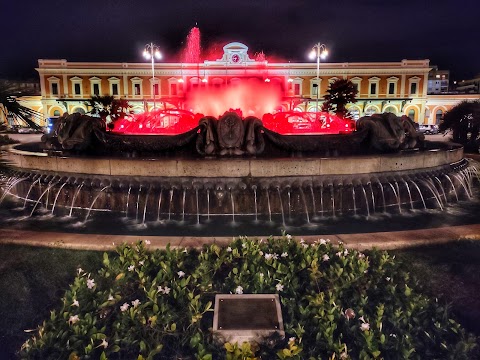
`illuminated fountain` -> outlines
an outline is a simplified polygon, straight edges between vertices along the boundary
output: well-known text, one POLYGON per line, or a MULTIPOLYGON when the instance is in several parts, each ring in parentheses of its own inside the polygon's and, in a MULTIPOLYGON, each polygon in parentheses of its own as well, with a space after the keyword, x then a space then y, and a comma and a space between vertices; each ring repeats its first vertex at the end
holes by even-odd
POLYGON ((330 114, 292 111, 277 111, 281 92, 259 78, 226 86, 188 89, 182 109, 167 107, 116 121, 113 131, 107 131, 101 120, 74 113, 59 121, 55 132, 44 139, 43 148, 27 145, 18 146, 7 155, 18 169, 7 176, 0 203, 10 195, 17 199, 21 213, 30 219, 41 213, 87 223, 108 217, 110 223, 120 220, 127 224, 166 233, 169 225, 184 228, 202 227, 207 234, 222 232, 218 224, 244 225, 240 233, 267 225, 272 233, 287 227, 308 228, 341 218, 368 219, 414 213, 419 210, 435 209, 443 210, 453 203, 474 198, 473 182, 478 172, 463 156, 463 149, 457 145, 426 142, 415 130, 409 119, 388 113, 360 119, 357 124, 330 114))

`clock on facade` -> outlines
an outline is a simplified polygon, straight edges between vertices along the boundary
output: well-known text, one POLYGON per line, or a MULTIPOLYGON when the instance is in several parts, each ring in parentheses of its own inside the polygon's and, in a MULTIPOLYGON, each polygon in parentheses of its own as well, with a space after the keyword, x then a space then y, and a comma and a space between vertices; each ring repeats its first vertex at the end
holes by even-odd
POLYGON ((231 57, 231 61, 234 63, 238 63, 240 60, 240 56, 237 54, 233 54, 231 57))

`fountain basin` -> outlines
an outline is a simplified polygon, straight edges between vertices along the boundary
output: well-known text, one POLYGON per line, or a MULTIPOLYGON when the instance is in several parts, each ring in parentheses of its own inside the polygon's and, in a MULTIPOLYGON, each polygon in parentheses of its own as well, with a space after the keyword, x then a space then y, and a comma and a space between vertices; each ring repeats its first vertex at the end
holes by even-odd
POLYGON ((81 221, 109 212, 143 225, 150 222, 175 221, 192 224, 208 223, 212 217, 229 217, 233 223, 244 217, 246 223, 262 220, 283 226, 309 223, 319 218, 345 216, 370 216, 376 213, 404 213, 415 209, 444 208, 450 203, 472 197, 472 172, 468 161, 463 158, 463 147, 453 144, 441 144, 430 150, 407 150, 398 153, 320 158, 284 158, 276 159, 254 158, 106 158, 75 156, 47 156, 39 151, 26 151, 29 147, 16 146, 11 148, 6 157, 18 170, 9 180, 4 194, 14 195, 31 216, 41 208, 56 215, 78 216, 81 221))

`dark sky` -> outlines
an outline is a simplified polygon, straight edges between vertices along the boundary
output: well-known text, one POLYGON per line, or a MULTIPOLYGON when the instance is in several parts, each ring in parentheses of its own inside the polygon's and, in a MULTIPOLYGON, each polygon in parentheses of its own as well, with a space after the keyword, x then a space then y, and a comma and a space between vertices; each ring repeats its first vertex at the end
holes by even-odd
POLYGON ((70 61, 98 61, 131 62, 142 61, 141 52, 146 43, 153 42, 162 47, 167 63, 181 49, 191 28, 197 24, 202 34, 202 47, 239 40, 249 47, 250 55, 263 50, 267 57, 295 61, 309 61, 306 56, 314 43, 324 42, 330 50, 328 62, 397 61, 404 59, 431 59, 429 63, 451 71, 452 79, 470 78, 480 72, 480 27, 479 22, 480 0, 401 0, 245 0, 241 1, 209 0, 0 0, 0 31, 2 42, 0 50, 0 78, 20 78, 37 77, 35 70, 38 59, 66 59, 70 61))

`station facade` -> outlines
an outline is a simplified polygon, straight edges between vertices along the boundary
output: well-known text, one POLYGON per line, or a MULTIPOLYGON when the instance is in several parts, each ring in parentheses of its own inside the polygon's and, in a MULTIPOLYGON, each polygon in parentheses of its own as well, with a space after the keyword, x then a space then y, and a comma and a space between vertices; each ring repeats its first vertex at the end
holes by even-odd
POLYGON ((187 110, 186 94, 193 89, 201 87, 223 88, 244 81, 262 81, 273 87, 277 87, 281 93, 282 101, 274 111, 315 111, 320 108, 330 83, 338 79, 347 79, 352 81, 358 89, 357 102, 349 105, 349 110, 356 119, 376 113, 391 112, 397 115, 406 115, 420 124, 437 124, 445 112, 460 101, 478 99, 480 95, 431 95, 427 93, 429 73, 432 68, 427 60, 403 60, 398 62, 338 63, 320 62, 318 70, 316 61, 301 63, 279 62, 269 62, 264 58, 251 58, 246 45, 237 42, 224 45, 222 58, 195 63, 154 62, 154 72, 150 63, 70 62, 64 59, 52 60, 38 59, 41 95, 37 102, 31 102, 31 107, 42 112, 45 118, 57 117, 66 112, 89 112, 84 102, 94 95, 110 95, 128 100, 133 107, 133 111, 138 113, 152 109, 155 101, 157 108, 181 108, 187 110))

